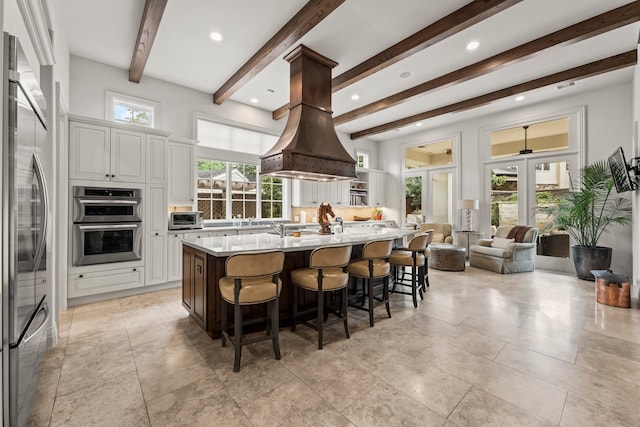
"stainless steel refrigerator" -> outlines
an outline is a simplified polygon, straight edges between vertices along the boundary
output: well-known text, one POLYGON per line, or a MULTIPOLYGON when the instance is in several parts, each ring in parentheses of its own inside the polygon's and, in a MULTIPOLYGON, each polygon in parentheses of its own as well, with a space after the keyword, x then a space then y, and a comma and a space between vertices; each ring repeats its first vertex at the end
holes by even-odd
POLYGON ((25 426, 33 408, 41 358, 47 346, 46 333, 49 316, 49 303, 47 299, 47 276, 46 243, 48 207, 45 177, 41 160, 45 158, 47 126, 45 118, 46 103, 37 81, 16 38, 4 33, 3 79, 2 194, 2 335, 3 422, 5 426, 25 426))

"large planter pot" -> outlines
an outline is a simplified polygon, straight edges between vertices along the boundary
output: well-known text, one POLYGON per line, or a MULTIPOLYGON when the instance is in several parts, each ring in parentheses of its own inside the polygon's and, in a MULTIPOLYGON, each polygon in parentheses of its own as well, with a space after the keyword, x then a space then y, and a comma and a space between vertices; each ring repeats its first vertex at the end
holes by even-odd
POLYGON ((612 248, 608 247, 588 247, 573 245, 571 247, 572 256, 577 275, 579 279, 593 281, 595 280, 590 270, 605 270, 610 269, 612 253, 612 248))

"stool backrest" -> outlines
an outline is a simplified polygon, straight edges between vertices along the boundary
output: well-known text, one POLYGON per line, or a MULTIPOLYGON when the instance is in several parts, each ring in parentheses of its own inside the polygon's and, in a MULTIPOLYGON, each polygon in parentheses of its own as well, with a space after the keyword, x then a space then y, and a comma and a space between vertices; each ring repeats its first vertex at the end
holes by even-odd
POLYGON ((413 238, 410 242, 408 246, 408 249, 412 251, 423 251, 426 249, 428 242, 430 233, 425 233, 427 234, 421 234, 413 238))
POLYGON ((393 247, 393 240, 380 240, 369 242, 363 246, 362 257, 364 259, 385 259, 389 257, 392 251, 393 247))
POLYGON ((226 276, 232 278, 240 278, 264 276, 278 274, 283 270, 284 258, 284 253, 281 251, 265 251, 261 252, 250 252, 232 255, 228 257, 225 264, 226 276))
POLYGON ((352 245, 342 245, 340 246, 330 246, 320 247, 313 250, 310 256, 309 267, 314 268, 320 268, 343 267, 349 263, 351 257, 352 245))

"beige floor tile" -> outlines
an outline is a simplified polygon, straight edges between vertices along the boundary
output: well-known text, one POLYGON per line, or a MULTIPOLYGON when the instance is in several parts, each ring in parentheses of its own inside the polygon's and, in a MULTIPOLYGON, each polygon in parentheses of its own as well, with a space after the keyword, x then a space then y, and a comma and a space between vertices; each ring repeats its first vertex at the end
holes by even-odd
POLYGON ((40 373, 33 410, 29 422, 30 426, 48 426, 50 422, 56 396, 61 369, 49 369, 40 373))
POLYGON ((119 299, 119 303, 121 308, 124 313, 131 311, 164 306, 164 302, 157 292, 148 293, 125 297, 119 299))
POLYGON ((252 363, 246 366, 242 366, 239 372, 233 372, 233 364, 217 369, 215 373, 233 398, 240 406, 244 405, 277 388, 281 385, 294 379, 294 375, 277 360, 269 360, 252 363))
POLYGON ((57 396, 51 420, 51 426, 100 426, 111 427, 115 425, 128 426, 145 426, 150 425, 139 381, 135 371, 103 382, 96 383, 63 396, 57 396))
POLYGON ((627 381, 640 385, 640 362, 635 361, 608 353, 586 348, 582 348, 578 354, 576 364, 599 372, 604 375, 620 380, 627 381))
POLYGON ((491 426, 516 426, 520 427, 551 426, 556 425, 537 417, 535 413, 524 410, 500 398, 482 390, 476 387, 473 387, 449 417, 448 419, 461 427, 466 426, 470 427, 491 426))
POLYGON ((316 393, 297 378, 281 385, 249 403, 242 406, 243 411, 255 427, 263 426, 268 427, 279 425, 323 427, 354 426, 346 418, 334 409, 316 393))
POLYGON ((540 380, 534 376, 525 374, 496 362, 473 355, 447 343, 443 342, 432 346, 421 355, 424 360, 436 367, 524 409, 531 411, 548 420, 555 423, 559 422, 566 394, 566 390, 547 382, 540 380))
POLYGON ((214 374, 151 400, 147 401, 147 406, 152 426, 205 426, 209 425, 230 426, 244 426, 251 427, 251 424, 233 399, 214 374))
POLYGON ((286 358, 281 361, 291 372, 336 409, 340 411, 347 407, 367 393, 378 383, 378 379, 373 375, 345 358, 337 357, 334 354, 321 350, 306 354, 304 358, 286 358))
POLYGON ((382 427, 405 426, 440 426, 446 422, 444 418, 392 387, 381 383, 342 412, 355 426, 378 426, 382 427))
POLYGON ((612 427, 622 427, 637 426, 640 422, 640 418, 637 413, 637 408, 631 411, 627 408, 618 408, 607 405, 603 405, 596 400, 584 398, 572 392, 569 392, 562 418, 560 425, 564 427, 599 427, 603 426, 612 427))

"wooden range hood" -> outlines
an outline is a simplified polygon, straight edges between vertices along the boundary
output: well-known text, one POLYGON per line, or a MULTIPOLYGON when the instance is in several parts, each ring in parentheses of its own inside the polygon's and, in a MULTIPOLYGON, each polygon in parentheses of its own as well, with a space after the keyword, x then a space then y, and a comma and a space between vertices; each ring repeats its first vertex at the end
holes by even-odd
POLYGON ((355 168, 355 161, 344 148, 335 131, 332 115, 331 104, 332 85, 331 80, 331 69, 338 64, 303 45, 300 45, 284 58, 290 63, 290 111, 284 131, 276 143, 261 159, 261 173, 265 175, 288 178, 322 181, 348 179, 356 177, 355 168))

